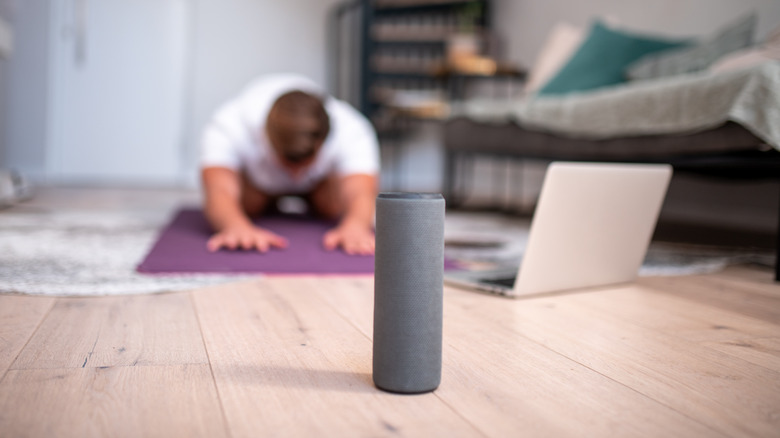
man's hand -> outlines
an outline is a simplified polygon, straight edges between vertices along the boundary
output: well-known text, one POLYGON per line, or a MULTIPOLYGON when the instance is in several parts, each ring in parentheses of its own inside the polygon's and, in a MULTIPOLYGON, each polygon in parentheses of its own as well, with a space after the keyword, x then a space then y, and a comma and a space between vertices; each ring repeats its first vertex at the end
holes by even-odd
POLYGON ((258 192, 255 196, 254 206, 242 205, 242 184, 241 175, 232 169, 217 167, 212 167, 203 169, 202 174, 205 197, 204 211, 212 227, 218 231, 207 241, 207 249, 213 252, 221 248, 250 250, 255 249, 261 252, 265 252, 274 247, 283 248, 287 246, 287 242, 284 238, 264 229, 256 227, 250 222, 246 209, 261 210, 267 199, 264 195, 258 192))
POLYGON ((370 255, 374 254, 375 246, 375 237, 373 232, 370 228, 357 224, 347 222, 341 224, 337 227, 329 231, 324 235, 323 244, 326 250, 332 250, 338 247, 343 248, 346 253, 352 255, 370 255))
POLYGON ((250 250, 255 249, 263 253, 274 247, 279 248, 285 248, 287 245, 287 240, 282 237, 267 230, 256 227, 250 224, 245 225, 241 224, 227 227, 221 231, 213 235, 207 242, 207 247, 211 252, 216 251, 221 248, 250 250))

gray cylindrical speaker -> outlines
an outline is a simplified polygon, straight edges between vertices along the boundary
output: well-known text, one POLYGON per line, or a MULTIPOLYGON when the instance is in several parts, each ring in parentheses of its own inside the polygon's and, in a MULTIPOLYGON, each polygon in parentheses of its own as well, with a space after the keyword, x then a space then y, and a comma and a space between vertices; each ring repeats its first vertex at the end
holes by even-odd
POLYGON ((403 393, 420 393, 432 391, 438 387, 441 379, 442 343, 443 249, 445 200, 438 194, 406 193, 380 193, 376 201, 376 235, 374 300, 373 379, 376 386, 387 391, 403 393))

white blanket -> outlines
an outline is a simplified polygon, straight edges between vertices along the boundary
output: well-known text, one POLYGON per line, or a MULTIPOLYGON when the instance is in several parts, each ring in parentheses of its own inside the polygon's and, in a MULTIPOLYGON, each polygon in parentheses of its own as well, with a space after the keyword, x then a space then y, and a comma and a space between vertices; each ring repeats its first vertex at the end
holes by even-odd
POLYGON ((451 117, 463 116, 482 122, 498 122, 513 120, 528 129, 542 130, 572 137, 596 139, 651 134, 691 133, 717 127, 728 121, 737 122, 776 149, 780 150, 780 62, 772 61, 749 69, 718 73, 704 72, 629 83, 607 88, 557 97, 538 97, 511 101, 475 100, 453 105, 451 117))

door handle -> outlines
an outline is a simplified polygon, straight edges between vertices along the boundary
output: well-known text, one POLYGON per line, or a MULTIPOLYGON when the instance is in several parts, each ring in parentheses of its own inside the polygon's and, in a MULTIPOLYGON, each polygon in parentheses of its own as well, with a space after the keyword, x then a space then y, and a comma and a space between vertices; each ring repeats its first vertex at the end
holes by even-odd
POLYGON ((82 66, 86 63, 87 53, 87 29, 88 7, 88 0, 74 0, 73 16, 74 30, 74 61, 77 66, 82 66))

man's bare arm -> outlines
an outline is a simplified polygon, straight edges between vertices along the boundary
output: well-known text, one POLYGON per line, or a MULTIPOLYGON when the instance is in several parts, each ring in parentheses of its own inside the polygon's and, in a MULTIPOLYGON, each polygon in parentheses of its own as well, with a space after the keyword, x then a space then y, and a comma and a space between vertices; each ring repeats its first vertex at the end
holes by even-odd
POLYGON ((344 177, 341 182, 342 190, 346 207, 346 213, 342 222, 354 222, 369 228, 373 227, 375 203, 378 190, 378 178, 374 175, 356 174, 344 177))
POLYGON ((377 175, 359 174, 345 176, 340 182, 340 191, 345 207, 345 212, 338 226, 324 235, 323 243, 326 249, 331 250, 340 246, 349 254, 359 254, 366 255, 374 253, 375 238, 373 232, 375 201, 378 191, 378 180, 377 175))
POLYGON ((255 249, 264 252, 273 247, 285 247, 287 243, 285 239, 271 232, 254 226, 246 214, 241 204, 241 177, 235 170, 219 167, 209 167, 202 170, 202 180, 204 192, 204 211, 207 218, 216 232, 207 243, 208 250, 215 251, 222 247, 230 249, 255 249))

